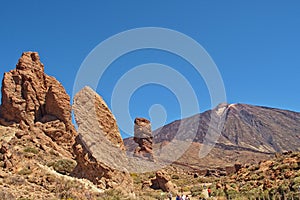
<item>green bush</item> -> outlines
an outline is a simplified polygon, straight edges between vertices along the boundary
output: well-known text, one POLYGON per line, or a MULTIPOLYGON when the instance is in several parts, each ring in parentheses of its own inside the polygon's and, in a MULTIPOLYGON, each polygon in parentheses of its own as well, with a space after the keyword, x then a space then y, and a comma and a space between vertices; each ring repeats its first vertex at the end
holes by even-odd
POLYGON ((252 188, 251 190, 242 192, 241 194, 245 196, 251 197, 255 197, 258 196, 261 191, 257 188, 252 188))
POLYGON ((237 191, 232 189, 229 189, 225 191, 226 196, 230 198, 234 198, 238 196, 238 192, 237 191))
POLYGON ((176 174, 174 174, 170 177, 173 179, 178 180, 179 178, 180 177, 176 174))
POLYGON ((32 173, 32 170, 28 167, 26 167, 24 168, 17 173, 20 175, 28 175, 32 173))
POLYGON ((271 197, 275 197, 275 196, 277 193, 277 188, 275 187, 276 188, 271 188, 269 191, 269 196, 271 197))
POLYGON ((244 185, 240 187, 240 192, 246 193, 252 189, 252 187, 251 183, 248 183, 244 184, 244 185))
POLYGON ((202 193, 203 189, 203 186, 193 186, 190 190, 191 194, 193 197, 198 196, 202 193))
POLYGON ((282 164, 278 166, 278 169, 282 171, 282 173, 285 169, 289 169, 290 167, 290 165, 286 163, 287 164, 282 164))
POLYGON ((231 183, 230 186, 231 187, 235 189, 237 189, 237 185, 235 183, 231 183))
POLYGON ((71 173, 76 166, 76 162, 72 160, 66 159, 60 159, 62 160, 58 160, 53 162, 48 163, 49 168, 50 167, 53 167, 54 170, 62 174, 67 174, 71 173))
POLYGON ((299 168, 299 167, 298 163, 292 163, 290 167, 293 169, 298 170, 299 168))
POLYGON ((287 183, 282 183, 279 187, 278 189, 279 193, 283 194, 284 193, 288 193, 289 191, 289 184, 287 183))
POLYGON ((115 190, 111 189, 112 190, 108 190, 103 193, 100 197, 100 199, 105 200, 121 200, 125 198, 122 198, 122 194, 119 190, 115 190))
POLYGON ((132 173, 130 174, 134 182, 134 184, 141 184, 143 181, 142 177, 139 175, 135 173, 132 173))
POLYGON ((156 174, 155 176, 155 173, 151 173, 148 177, 150 179, 155 178, 156 174))
POLYGON ((250 177, 250 180, 259 180, 260 176, 256 174, 252 174, 250 177))
POLYGON ((31 147, 26 147, 26 149, 25 147, 23 151, 27 153, 29 153, 38 154, 39 150, 35 149, 37 148, 31 147))
POLYGON ((293 185, 297 184, 298 186, 300 183, 300 177, 295 177, 292 182, 293 182, 293 185))
POLYGON ((292 180, 291 185, 292 190, 298 192, 299 191, 300 183, 300 177, 296 177, 292 180))
POLYGON ((184 192, 189 192, 191 190, 190 186, 185 186, 181 188, 181 191, 184 192))
POLYGON ((212 196, 225 197, 226 195, 224 191, 225 190, 220 189, 216 189, 212 191, 212 196))

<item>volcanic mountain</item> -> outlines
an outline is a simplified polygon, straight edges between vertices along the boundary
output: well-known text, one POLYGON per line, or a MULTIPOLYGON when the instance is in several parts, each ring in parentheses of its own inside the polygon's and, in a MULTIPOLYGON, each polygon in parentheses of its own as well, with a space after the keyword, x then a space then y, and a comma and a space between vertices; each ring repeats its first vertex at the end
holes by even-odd
MULTIPOLYGON (((280 191, 293 191, 299 187, 299 152, 284 154, 291 157, 281 158, 276 154, 277 160, 263 162, 252 167, 244 165, 258 162, 274 155, 275 152, 290 151, 299 151, 300 137, 300 113, 270 108, 238 104, 221 104, 214 109, 188 118, 176 121, 152 132, 150 120, 136 117, 134 125, 136 143, 131 139, 126 139, 124 144, 119 132, 116 119, 100 95, 87 86, 75 95, 72 107, 70 103, 70 98, 59 81, 45 73, 43 65, 37 52, 24 52, 18 62, 16 68, 4 74, 2 83, 0 113, 0 199, 143 199, 162 199, 161 192, 188 190, 192 193, 198 192, 199 183, 214 180, 221 180, 204 176, 213 176, 217 177, 229 175, 222 180, 237 182, 229 185, 236 191, 252 190, 256 193, 264 187, 280 191), (77 131, 72 122, 72 108, 78 128, 77 131), (126 156, 124 145, 128 148, 126 156), (244 181, 249 181, 245 188, 244 181), (130 152, 134 156, 127 156, 130 152), (272 180, 261 181, 267 178, 272 180), (234 175, 239 169, 239 173, 234 175)), ((227 195, 230 190, 226 182, 221 187, 227 195)))
MULTIPOLYGON (((272 156, 277 152, 292 151, 300 151, 300 113, 284 110, 272 108, 242 104, 224 104, 219 105, 214 109, 195 115, 191 117, 175 121, 158 129, 153 132, 154 138, 154 150, 159 151, 166 145, 175 141, 190 142, 190 146, 177 161, 172 162, 174 164, 194 169, 216 167, 231 165, 238 163, 254 163, 272 156), (206 157, 199 157, 199 150, 208 145, 214 146, 206 157)), ((129 151, 134 148, 134 144, 130 138, 124 140, 126 146, 129 151)))

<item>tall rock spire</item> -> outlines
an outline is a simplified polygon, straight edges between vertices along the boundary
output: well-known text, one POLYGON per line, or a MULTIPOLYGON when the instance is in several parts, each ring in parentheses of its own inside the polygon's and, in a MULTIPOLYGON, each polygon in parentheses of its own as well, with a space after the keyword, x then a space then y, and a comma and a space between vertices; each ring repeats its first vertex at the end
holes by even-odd
POLYGON ((75 138, 76 132, 71 120, 71 111, 70 98, 61 83, 54 78, 44 73, 44 67, 37 52, 24 52, 18 62, 15 69, 5 73, 2 82, 2 104, 0 110, 0 116, 2 120, 11 123, 22 124, 22 128, 28 128, 32 126, 38 127, 54 140, 60 144, 67 144, 65 146, 70 150, 75 138), (60 127, 59 129, 55 129, 55 127, 60 127), (50 130, 49 127, 53 127, 50 130))
POLYGON ((145 158, 146 158, 152 161, 154 160, 153 157, 153 152, 152 147, 153 139, 152 134, 151 125, 150 121, 144 118, 136 118, 134 122, 134 141, 139 145, 135 150, 134 155, 138 157, 145 158))

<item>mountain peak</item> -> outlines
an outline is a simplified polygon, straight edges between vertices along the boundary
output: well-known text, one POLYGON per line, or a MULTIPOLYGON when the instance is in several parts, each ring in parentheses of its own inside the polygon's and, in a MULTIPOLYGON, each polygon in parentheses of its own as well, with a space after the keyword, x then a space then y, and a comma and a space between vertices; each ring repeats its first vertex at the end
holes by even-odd
POLYGON ((37 52, 23 52, 23 53, 18 62, 16 66, 16 69, 21 70, 37 70, 43 72, 44 72, 44 65, 41 63, 39 55, 37 52))

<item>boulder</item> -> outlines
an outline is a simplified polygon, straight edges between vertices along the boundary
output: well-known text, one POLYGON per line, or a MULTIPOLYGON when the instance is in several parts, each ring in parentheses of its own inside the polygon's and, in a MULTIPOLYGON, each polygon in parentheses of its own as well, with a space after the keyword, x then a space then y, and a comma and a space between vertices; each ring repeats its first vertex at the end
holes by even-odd
POLYGON ((226 166, 225 169, 227 175, 230 175, 236 173, 242 168, 242 164, 238 163, 237 163, 232 166, 226 166))
POLYGON ((269 170, 272 165, 274 164, 273 161, 269 160, 265 161, 263 161, 259 163, 259 170, 261 171, 265 171, 269 170))
POLYGON ((136 148, 134 152, 134 156, 148 159, 152 161, 154 160, 153 155, 152 145, 153 143, 153 138, 151 129, 151 125, 150 121, 144 118, 136 118, 134 122, 134 141, 140 146, 136 147, 136 148))
POLYGON ((91 181, 99 187, 103 189, 119 189, 125 193, 132 193, 133 187, 133 182, 126 168, 128 161, 125 152, 124 144, 118 129, 115 118, 102 98, 89 87, 85 87, 75 95, 73 107, 76 121, 78 125, 78 136, 76 139, 76 143, 74 146, 74 151, 76 155, 77 165, 74 171, 74 175, 81 178, 85 178, 91 181))
POLYGON ((151 181, 149 180, 145 181, 144 182, 143 180, 141 189, 144 190, 149 189, 151 185, 151 181))
POLYGON ((162 171, 157 171, 156 173, 156 177, 152 179, 151 180, 151 186, 149 186, 153 189, 160 189, 165 192, 172 192, 174 194, 178 193, 176 185, 170 181, 170 177, 168 176, 166 172, 162 171))

